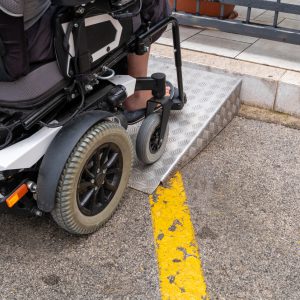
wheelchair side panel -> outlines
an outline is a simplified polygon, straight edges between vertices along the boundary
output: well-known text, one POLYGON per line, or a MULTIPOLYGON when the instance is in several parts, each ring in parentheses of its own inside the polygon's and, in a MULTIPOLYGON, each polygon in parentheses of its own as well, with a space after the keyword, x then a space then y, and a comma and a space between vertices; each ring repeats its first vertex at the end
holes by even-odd
POLYGON ((21 169, 31 168, 35 164, 41 159, 47 150, 52 141, 61 128, 62 127, 56 128, 43 128, 28 138, 23 140, 4 149, 0 151, 0 172, 8 170, 21 169))

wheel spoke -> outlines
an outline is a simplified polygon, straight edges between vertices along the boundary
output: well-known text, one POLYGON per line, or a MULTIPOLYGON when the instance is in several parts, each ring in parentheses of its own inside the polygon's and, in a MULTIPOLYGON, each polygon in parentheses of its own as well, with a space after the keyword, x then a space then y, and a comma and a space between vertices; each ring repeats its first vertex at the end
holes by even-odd
POLYGON ((92 183, 88 181, 83 181, 85 182, 81 182, 78 187, 78 193, 80 194, 84 193, 88 190, 93 187, 93 184, 92 183))
POLYGON ((113 192, 117 190, 116 184, 115 186, 112 182, 110 182, 106 179, 105 178, 104 186, 106 189, 113 192))
POLYGON ((88 167, 87 165, 84 169, 84 171, 89 178, 91 179, 95 179, 95 176, 92 171, 88 169, 88 167))
POLYGON ((94 191, 94 192, 91 203, 90 208, 93 215, 96 211, 97 209, 98 200, 97 202, 97 197, 99 190, 98 191, 94 191))
POLYGON ((116 175, 121 173, 121 168, 111 168, 107 170, 106 174, 109 175, 116 175))
POLYGON ((100 149, 96 152, 94 159, 94 163, 95 165, 94 169, 97 174, 98 170, 100 170, 101 166, 101 162, 103 155, 103 151, 104 150, 100 149))
POLYGON ((80 200, 80 205, 83 207, 87 204, 89 203, 92 198, 92 197, 95 193, 95 191, 96 190, 92 189, 90 191, 86 193, 86 194, 83 198, 81 202, 80 200))
POLYGON ((114 165, 117 161, 119 157, 119 153, 114 153, 110 159, 108 161, 103 168, 105 169, 109 168, 114 165))
POLYGON ((104 151, 102 154, 102 156, 100 162, 100 166, 102 169, 104 165, 109 159, 109 154, 111 150, 111 146, 108 146, 104 151))
POLYGON ((83 170, 77 190, 77 201, 80 211, 87 216, 95 216, 105 209, 112 199, 118 189, 123 169, 123 156, 118 146, 113 143, 105 143, 96 149, 90 157, 83 170))
POLYGON ((99 191, 100 201, 102 204, 106 202, 107 198, 106 200, 106 197, 103 186, 102 186, 99 191))
POLYGON ((111 200, 114 193, 115 192, 108 192, 110 193, 106 196, 106 200, 107 202, 111 200))

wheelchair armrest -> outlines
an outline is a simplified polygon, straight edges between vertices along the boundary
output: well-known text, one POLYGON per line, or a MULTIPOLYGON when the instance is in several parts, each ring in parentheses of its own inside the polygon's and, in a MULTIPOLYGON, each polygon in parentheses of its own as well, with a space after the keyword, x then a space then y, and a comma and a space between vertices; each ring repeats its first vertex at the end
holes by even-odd
POLYGON ((54 5, 61 6, 77 6, 91 2, 91 0, 52 0, 52 4, 54 5))

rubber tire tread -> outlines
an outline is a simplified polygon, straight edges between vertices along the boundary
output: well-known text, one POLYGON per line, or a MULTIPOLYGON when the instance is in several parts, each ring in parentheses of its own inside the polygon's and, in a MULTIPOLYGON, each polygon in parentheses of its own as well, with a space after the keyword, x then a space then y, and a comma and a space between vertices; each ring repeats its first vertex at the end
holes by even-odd
POLYGON ((157 113, 153 113, 146 118, 143 122, 139 130, 136 141, 136 150, 137 156, 140 161, 145 164, 150 165, 154 163, 160 159, 164 153, 166 148, 169 134, 169 123, 167 126, 165 135, 163 143, 160 149, 154 154, 150 152, 150 140, 156 129, 161 123, 161 116, 157 113))
MULTIPOLYGON (((62 173, 57 189, 55 207, 51 214, 56 223, 62 228, 72 234, 79 235, 91 234, 99 229, 115 212, 121 200, 127 186, 133 163, 133 148, 132 143, 128 134, 124 128, 117 124, 112 122, 102 122, 92 127, 79 141, 71 153, 62 173), (71 208, 72 196, 72 190, 69 190, 75 185, 74 180, 76 180, 76 174, 80 173, 85 164, 87 158, 83 155, 88 151, 90 147, 104 138, 113 135, 119 135, 127 145, 131 157, 123 157, 123 165, 125 160, 129 163, 129 167, 127 170, 123 168, 122 178, 117 191, 111 202, 112 202, 117 195, 121 199, 117 199, 117 203, 109 216, 104 216, 103 219, 92 226, 86 227, 78 224, 74 212, 71 208)), ((105 212, 105 210, 98 215, 105 212)))

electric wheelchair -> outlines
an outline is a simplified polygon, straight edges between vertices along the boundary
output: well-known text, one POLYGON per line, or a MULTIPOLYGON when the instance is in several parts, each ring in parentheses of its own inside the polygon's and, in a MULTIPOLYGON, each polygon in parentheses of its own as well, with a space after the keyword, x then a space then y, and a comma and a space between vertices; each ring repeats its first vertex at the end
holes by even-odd
POLYGON ((136 152, 139 159, 146 164, 151 164, 157 161, 164 152, 168 136, 168 121, 171 110, 181 110, 186 102, 182 81, 179 30, 176 19, 169 17, 155 25, 143 24, 135 30, 132 21, 140 12, 142 0, 55 0, 51 2, 56 8, 53 23, 56 60, 32 68, 29 74, 13 82, 0 82, 0 203, 19 209, 27 209, 39 217, 44 213, 50 213, 59 226, 73 234, 88 234, 95 231, 110 218, 121 200, 129 179, 133 158, 133 147, 132 142, 126 130, 128 126, 142 119, 129 120, 122 105, 128 96, 139 90, 152 90, 153 97, 149 102, 142 117, 143 121, 136 142, 136 152), (118 71, 119 67, 129 53, 144 54, 148 51, 154 35, 168 25, 172 23, 175 59, 178 81, 178 97, 166 97, 166 76, 162 73, 156 73, 149 77, 141 78, 134 78, 118 71))

